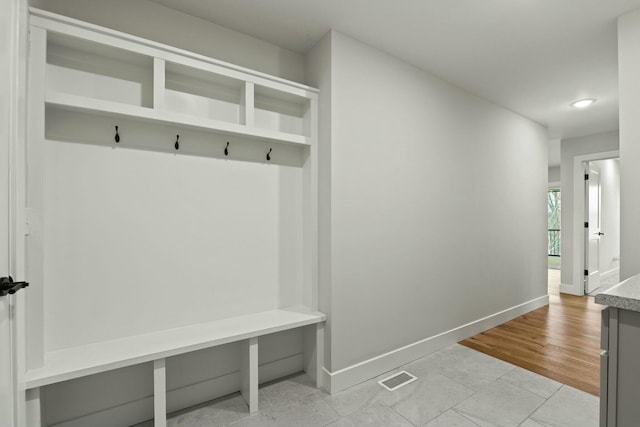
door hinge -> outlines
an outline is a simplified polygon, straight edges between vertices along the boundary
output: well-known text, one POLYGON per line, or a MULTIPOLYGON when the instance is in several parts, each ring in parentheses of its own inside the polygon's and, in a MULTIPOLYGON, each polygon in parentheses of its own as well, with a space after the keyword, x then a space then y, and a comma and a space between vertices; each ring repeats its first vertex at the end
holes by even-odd
POLYGON ((588 270, 585 269, 584 272, 584 276, 588 276, 589 275, 588 270))
POLYGON ((585 180, 589 180, 589 174, 585 174, 584 177, 585 180))
POLYGON ((584 228, 588 228, 589 226, 589 222, 584 222, 584 228))

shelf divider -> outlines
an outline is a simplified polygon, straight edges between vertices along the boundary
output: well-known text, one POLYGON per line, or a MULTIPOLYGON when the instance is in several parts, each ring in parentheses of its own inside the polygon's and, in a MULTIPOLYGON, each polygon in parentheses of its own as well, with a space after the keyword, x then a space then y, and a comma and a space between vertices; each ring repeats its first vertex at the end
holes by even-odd
POLYGON ((244 87, 241 103, 241 123, 249 127, 255 127, 255 87, 254 83, 246 81, 244 87))
POLYGON ((153 75, 153 108, 156 110, 165 110, 165 81, 166 77, 165 68, 165 60, 158 58, 154 58, 153 75))

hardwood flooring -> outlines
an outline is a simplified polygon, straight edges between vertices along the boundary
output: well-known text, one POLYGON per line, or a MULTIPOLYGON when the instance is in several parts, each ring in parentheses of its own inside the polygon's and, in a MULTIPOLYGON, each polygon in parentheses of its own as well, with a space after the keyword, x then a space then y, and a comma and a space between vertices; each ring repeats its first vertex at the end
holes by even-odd
POLYGON ((589 393, 595 395, 599 395, 600 314, 603 306, 595 304, 593 297, 583 297, 549 292, 550 301, 548 306, 540 308, 494 328, 460 342, 463 345, 589 393))

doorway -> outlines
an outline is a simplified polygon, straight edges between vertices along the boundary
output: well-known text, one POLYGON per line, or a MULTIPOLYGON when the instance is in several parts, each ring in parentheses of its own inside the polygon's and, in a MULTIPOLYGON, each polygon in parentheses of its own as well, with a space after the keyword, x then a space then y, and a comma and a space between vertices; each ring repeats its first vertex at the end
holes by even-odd
POLYGON ((560 214, 561 210, 561 191, 557 188, 553 188, 548 190, 548 264, 548 269, 560 269, 561 265, 561 218, 560 214))
POLYGON ((585 295, 596 295, 619 283, 620 222, 620 167, 618 158, 584 162, 585 182, 584 259, 585 295))
POLYGON ((555 294, 559 293, 561 260, 561 192, 559 188, 550 188, 547 193, 548 211, 548 248, 547 252, 548 258, 548 287, 549 293, 555 294))

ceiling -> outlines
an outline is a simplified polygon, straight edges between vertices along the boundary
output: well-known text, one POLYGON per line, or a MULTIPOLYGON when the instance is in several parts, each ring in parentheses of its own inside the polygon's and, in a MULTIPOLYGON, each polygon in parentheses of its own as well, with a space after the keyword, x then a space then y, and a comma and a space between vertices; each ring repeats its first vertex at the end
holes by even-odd
MULTIPOLYGON (((376 47, 467 90, 546 126, 551 139, 568 138, 618 129, 617 62, 617 41, 616 18, 620 15, 640 7, 640 0, 269 0, 151 0, 157 3, 301 53, 308 51, 331 28, 376 47), (570 107, 569 102, 586 97, 596 98, 597 102, 587 109, 581 110, 570 107)), ((550 159, 551 164, 559 164, 559 159, 550 159)))

